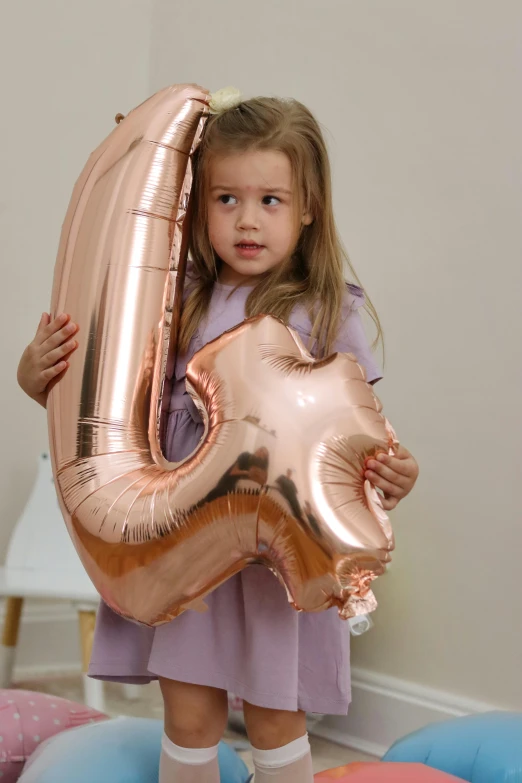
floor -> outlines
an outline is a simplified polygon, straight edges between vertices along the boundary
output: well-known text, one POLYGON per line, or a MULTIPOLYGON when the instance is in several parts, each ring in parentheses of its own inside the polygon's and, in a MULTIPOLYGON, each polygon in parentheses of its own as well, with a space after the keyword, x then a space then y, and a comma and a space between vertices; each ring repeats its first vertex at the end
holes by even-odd
MULTIPOLYGON (((140 697, 129 701, 124 696, 122 687, 113 683, 107 683, 105 687, 106 711, 113 716, 120 715, 155 718, 162 718, 163 714, 161 697, 157 683, 139 687, 140 697)), ((310 736, 315 772, 344 765, 354 761, 370 761, 374 759, 325 740, 310 736)), ((75 675, 47 679, 27 680, 16 683, 16 687, 52 694, 77 701, 83 701, 82 677, 75 675)), ((239 754, 252 772, 251 756, 245 736, 230 730, 225 738, 241 747, 239 754)))

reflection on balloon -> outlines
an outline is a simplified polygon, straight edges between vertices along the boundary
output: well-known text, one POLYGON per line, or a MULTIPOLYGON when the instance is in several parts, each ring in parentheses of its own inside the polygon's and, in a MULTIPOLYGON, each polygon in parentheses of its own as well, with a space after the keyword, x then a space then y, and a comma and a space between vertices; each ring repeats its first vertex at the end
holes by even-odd
POLYGON ((383 571, 393 548, 393 533, 376 491, 364 479, 365 460, 380 451, 394 451, 398 443, 362 370, 352 356, 340 354, 315 362, 292 330, 270 315, 250 319, 206 346, 188 363, 187 387, 207 425, 197 452, 179 464, 168 463, 160 451, 161 398, 166 365, 174 358, 186 256, 192 159, 208 114, 209 93, 194 84, 166 88, 127 115, 90 158, 74 190, 63 227, 54 280, 52 312, 68 311, 85 336, 67 374, 49 395, 48 412, 52 460, 59 501, 72 539, 91 579, 108 605, 123 616, 152 626, 167 622, 189 608, 204 610, 204 596, 249 563, 263 562, 280 577, 295 608, 314 612, 336 605, 344 618, 367 613, 377 605, 369 584, 383 571))

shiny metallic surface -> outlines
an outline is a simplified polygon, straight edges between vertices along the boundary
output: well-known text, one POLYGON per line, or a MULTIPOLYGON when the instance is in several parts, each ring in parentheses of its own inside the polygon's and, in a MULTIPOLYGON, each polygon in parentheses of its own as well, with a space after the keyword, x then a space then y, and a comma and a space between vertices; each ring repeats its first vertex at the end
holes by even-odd
POLYGON ((122 616, 151 626, 167 622, 188 608, 204 610, 204 596, 250 563, 263 562, 279 576, 298 610, 317 611, 336 605, 344 618, 366 613, 376 607, 369 583, 383 571, 393 548, 393 534, 376 492, 364 478, 365 460, 380 451, 394 452, 397 440, 355 358, 341 353, 316 363, 292 330, 270 315, 253 318, 204 347, 189 363, 186 382, 207 427, 197 451, 180 464, 169 463, 161 453, 159 434, 165 365, 174 359, 189 223, 187 216, 192 177, 191 160, 208 114, 209 93, 193 84, 164 89, 127 115, 91 156, 76 185, 64 223, 56 266, 51 312, 67 312, 81 327, 82 340, 68 372, 49 394, 48 415, 52 461, 59 500, 69 532, 89 576, 107 604, 122 616))

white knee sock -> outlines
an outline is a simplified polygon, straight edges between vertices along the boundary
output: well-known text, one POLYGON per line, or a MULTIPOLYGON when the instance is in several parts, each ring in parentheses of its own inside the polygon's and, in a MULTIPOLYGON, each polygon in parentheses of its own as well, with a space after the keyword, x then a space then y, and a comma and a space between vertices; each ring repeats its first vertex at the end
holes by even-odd
POLYGON ((264 751, 253 748, 252 752, 255 769, 255 783, 275 783, 279 781, 286 783, 313 783, 313 776, 312 761, 308 736, 304 736, 278 749, 264 751))
POLYGON ((220 778, 218 759, 218 746, 200 749, 188 749, 177 746, 164 734, 162 740, 162 749, 160 761, 159 783, 220 783, 220 778))

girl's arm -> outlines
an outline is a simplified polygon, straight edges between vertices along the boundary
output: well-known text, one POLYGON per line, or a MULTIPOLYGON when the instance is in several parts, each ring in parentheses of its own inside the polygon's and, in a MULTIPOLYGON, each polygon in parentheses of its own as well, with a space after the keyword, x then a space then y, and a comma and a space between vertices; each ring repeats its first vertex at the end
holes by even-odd
MULTIPOLYGON (((365 476, 373 485, 383 493, 383 506, 386 511, 393 510, 403 498, 411 492, 418 478, 419 470, 417 462, 408 450, 401 444, 396 455, 391 457, 383 453, 367 461, 365 476)), ((333 350, 353 353, 359 362, 365 369, 368 382, 373 384, 383 376, 373 357, 358 310, 364 305, 364 293, 354 286, 348 286, 345 295, 338 338, 333 350)))

